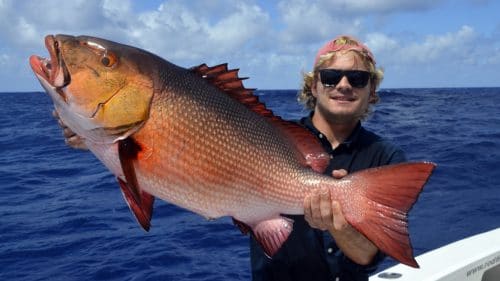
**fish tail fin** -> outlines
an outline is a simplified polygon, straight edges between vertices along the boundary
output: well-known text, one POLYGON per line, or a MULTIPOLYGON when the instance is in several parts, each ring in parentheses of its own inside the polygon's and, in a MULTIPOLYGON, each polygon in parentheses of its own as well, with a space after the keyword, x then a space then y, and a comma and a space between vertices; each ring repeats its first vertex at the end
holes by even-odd
POLYGON ((428 162, 421 162, 417 163, 405 163, 378 167, 354 173, 343 178, 343 180, 351 181, 353 185, 361 187, 358 196, 354 196, 356 201, 349 204, 343 204, 343 212, 346 219, 351 225, 370 240, 383 252, 404 264, 418 268, 418 264, 414 258, 408 231, 408 212, 416 201, 424 185, 427 181, 436 165, 428 162))

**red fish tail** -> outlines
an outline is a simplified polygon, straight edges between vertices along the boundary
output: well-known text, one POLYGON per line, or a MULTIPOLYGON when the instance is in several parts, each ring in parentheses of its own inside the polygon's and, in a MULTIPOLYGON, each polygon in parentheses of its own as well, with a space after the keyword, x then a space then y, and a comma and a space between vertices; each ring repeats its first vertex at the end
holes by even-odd
POLYGON ((343 204, 343 211, 347 221, 356 229, 370 240, 383 252, 404 264, 418 268, 418 264, 414 258, 408 231, 408 212, 416 201, 424 185, 427 181, 435 167, 434 163, 406 163, 386 166, 360 171, 344 177, 344 180, 351 181, 353 186, 357 186, 360 192, 350 204, 343 204))

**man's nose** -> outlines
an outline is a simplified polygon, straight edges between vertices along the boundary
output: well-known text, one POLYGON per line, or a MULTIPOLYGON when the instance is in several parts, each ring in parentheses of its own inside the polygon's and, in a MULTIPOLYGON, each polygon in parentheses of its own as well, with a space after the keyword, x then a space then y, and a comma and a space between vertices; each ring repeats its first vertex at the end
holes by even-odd
POLYGON ((337 85, 338 88, 351 88, 352 86, 349 82, 348 78, 345 76, 343 76, 337 85))

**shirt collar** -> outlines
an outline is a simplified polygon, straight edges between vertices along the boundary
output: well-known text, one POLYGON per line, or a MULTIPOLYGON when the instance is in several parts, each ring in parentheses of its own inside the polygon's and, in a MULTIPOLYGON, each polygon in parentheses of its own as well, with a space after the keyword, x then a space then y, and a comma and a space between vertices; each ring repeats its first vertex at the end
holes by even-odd
MULTIPOLYGON (((362 126, 361 127, 361 122, 358 122, 355 128, 349 137, 342 143, 339 146, 341 145, 346 147, 349 148, 354 145, 359 141, 361 133, 364 130, 362 126)), ((325 141, 330 145, 328 141, 324 136, 314 125, 312 121, 312 117, 314 113, 314 111, 312 111, 309 115, 309 116, 302 118, 301 123, 305 126, 317 136, 323 142, 325 141)))

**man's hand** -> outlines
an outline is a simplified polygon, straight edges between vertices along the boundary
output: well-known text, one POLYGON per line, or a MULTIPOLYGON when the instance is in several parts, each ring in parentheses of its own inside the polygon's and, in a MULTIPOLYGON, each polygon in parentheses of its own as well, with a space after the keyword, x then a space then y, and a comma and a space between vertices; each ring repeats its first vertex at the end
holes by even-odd
MULTIPOLYGON (((349 226, 342 212, 340 204, 336 201, 332 201, 330 191, 328 188, 321 188, 315 190, 304 199, 304 217, 311 227, 325 231, 326 230, 330 231, 335 230, 339 231, 349 226)), ((331 173, 334 178, 339 179, 347 175, 347 171, 343 169, 339 170, 335 170, 331 173)))
MULTIPOLYGON (((304 199, 304 215, 305 219, 313 228, 317 228, 324 231, 327 230, 334 238, 337 245, 346 256, 356 263, 362 265, 367 265, 371 263, 378 250, 376 246, 369 240, 347 223, 342 211, 340 204, 336 201, 332 201, 330 191, 327 187, 315 190, 304 199)), ((333 177, 339 179, 347 175, 347 170, 335 170, 331 173, 333 177)))
POLYGON ((53 110, 52 114, 54 118, 58 121, 58 123, 63 130, 63 135, 65 139, 65 143, 69 146, 73 148, 78 149, 86 150, 88 149, 84 142, 83 138, 82 138, 76 134, 62 122, 56 110, 53 110))

